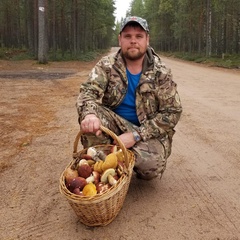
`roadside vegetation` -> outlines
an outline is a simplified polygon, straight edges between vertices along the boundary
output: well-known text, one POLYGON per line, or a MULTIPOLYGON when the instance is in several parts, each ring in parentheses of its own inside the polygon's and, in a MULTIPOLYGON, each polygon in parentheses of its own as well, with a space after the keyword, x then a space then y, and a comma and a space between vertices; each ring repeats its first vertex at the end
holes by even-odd
MULTIPOLYGON (((71 1, 67 0, 36 0, 32 1, 20 0, 1 0, 0 5, 0 59, 14 60, 33 59, 45 64, 49 61, 68 61, 72 60, 91 61, 114 46, 118 45, 118 37, 121 21, 115 21, 115 0, 82 1, 78 0, 71 1)), ((199 63, 228 68, 240 68, 240 0, 137 0, 132 0, 126 16, 140 16, 147 20, 150 30, 150 45, 157 51, 165 55, 199 63)))

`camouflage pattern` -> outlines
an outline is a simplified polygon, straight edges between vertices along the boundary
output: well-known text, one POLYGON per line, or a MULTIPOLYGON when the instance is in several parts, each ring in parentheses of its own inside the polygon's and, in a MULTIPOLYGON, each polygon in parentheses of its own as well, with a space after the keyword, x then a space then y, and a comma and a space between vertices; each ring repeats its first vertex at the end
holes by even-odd
POLYGON ((149 32, 149 29, 148 24, 146 20, 140 17, 134 16, 128 16, 130 17, 126 17, 123 21, 121 25, 120 32, 120 34, 123 30, 129 23, 134 22, 138 23, 146 32, 149 32))
MULTIPOLYGON (((152 138, 145 142, 141 141, 136 144, 130 149, 134 152, 136 159, 135 163, 134 170, 139 178, 147 180, 157 177, 161 177, 163 173, 166 168, 167 158, 170 154, 171 150, 171 144, 169 139, 152 138)), ((101 120, 102 124, 112 131, 118 135, 124 132, 132 132, 138 128, 136 126, 124 119, 119 116, 112 111, 106 108, 98 106, 98 116, 101 120)), ((108 135, 104 133, 98 137, 94 134, 89 133, 82 135, 81 140, 83 147, 86 148, 97 145, 106 144, 114 144, 112 138, 108 135)))
MULTIPOLYGON (((117 53, 102 58, 92 70, 87 81, 81 85, 80 92, 76 104, 79 116, 79 122, 81 122, 87 114, 94 114, 100 118, 103 125, 107 127, 118 135, 133 128, 141 135, 142 141, 136 144, 133 149, 137 155, 136 167, 136 171, 143 178, 152 175, 156 176, 163 172, 166 166, 166 160, 169 156, 171 152, 171 148, 172 138, 175 132, 174 127, 179 121, 182 110, 180 99, 177 90, 177 85, 172 79, 171 71, 162 63, 160 57, 149 47, 146 53, 143 64, 143 68, 138 87, 136 90, 136 110, 140 125, 139 127, 133 125, 120 117, 113 112, 113 109, 119 105, 123 100, 127 91, 128 83, 124 61, 120 49, 117 53)), ((83 144, 86 144, 86 136, 83 140, 83 144)), ((108 137, 104 136, 106 142, 108 137)))

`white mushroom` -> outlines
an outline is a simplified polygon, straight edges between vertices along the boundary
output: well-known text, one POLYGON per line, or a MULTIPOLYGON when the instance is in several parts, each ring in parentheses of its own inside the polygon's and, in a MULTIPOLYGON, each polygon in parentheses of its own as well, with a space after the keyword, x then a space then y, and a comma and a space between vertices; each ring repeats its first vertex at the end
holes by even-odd
POLYGON ((78 164, 78 166, 83 166, 81 165, 87 164, 88 166, 88 161, 85 159, 81 159, 78 164))
POLYGON ((94 171, 93 171, 91 175, 87 178, 86 179, 87 183, 93 182, 91 183, 97 184, 98 183, 100 178, 100 174, 98 172, 94 171))
POLYGON ((108 175, 108 181, 110 185, 114 186, 117 182, 117 181, 112 175, 108 175))
POLYGON ((109 175, 114 176, 116 175, 116 173, 115 169, 111 168, 110 168, 106 170, 105 170, 102 175, 101 178, 101 182, 106 183, 109 181, 108 178, 109 175))
POLYGON ((97 150, 93 147, 89 147, 87 151, 87 155, 91 156, 93 160, 94 159, 97 157, 97 150))

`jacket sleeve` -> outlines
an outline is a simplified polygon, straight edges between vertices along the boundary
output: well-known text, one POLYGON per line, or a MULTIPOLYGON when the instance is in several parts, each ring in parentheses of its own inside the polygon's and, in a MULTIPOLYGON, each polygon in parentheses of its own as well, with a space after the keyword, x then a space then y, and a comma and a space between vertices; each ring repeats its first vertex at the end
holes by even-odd
POLYGON ((101 59, 95 66, 90 73, 88 79, 85 83, 82 83, 80 87, 80 91, 79 95, 77 99, 76 105, 79 116, 79 123, 86 115, 91 114, 96 114, 97 116, 97 105, 101 105, 103 96, 107 85, 107 75, 102 66, 101 59))
POLYGON ((167 134, 171 141, 175 131, 174 128, 178 122, 180 118, 182 111, 182 107, 179 95, 177 89, 177 84, 172 80, 172 76, 171 71, 162 66, 160 74, 156 78, 156 98, 158 101, 158 110, 155 116, 150 119, 146 119, 139 128, 139 132, 144 142, 145 141, 151 138, 159 138, 157 137, 164 138, 167 134))

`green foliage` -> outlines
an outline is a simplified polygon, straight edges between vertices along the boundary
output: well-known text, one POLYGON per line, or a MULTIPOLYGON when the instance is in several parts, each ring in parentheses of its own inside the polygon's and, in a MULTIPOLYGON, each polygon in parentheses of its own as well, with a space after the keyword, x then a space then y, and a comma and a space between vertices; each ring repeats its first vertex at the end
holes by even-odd
MULTIPOLYGON (((192 54, 196 53, 204 58, 207 51, 210 47, 210 54, 218 56, 221 60, 222 53, 233 56, 240 53, 240 0, 200 0, 132 0, 128 14, 140 16, 147 19, 150 29, 150 45, 160 51, 179 52, 183 52, 191 59, 192 54), (207 6, 207 1, 210 1, 210 15, 207 6), (207 30, 210 25, 210 34, 207 30)), ((115 0, 93 0, 89 1, 85 0, 46 0, 47 4, 46 14, 47 22, 47 38, 49 53, 49 59, 70 59, 85 56, 86 59, 91 59, 93 53, 101 49, 107 49, 111 46, 118 46, 119 22, 115 23, 114 13, 115 9, 114 4, 115 0)), ((3 49, 0 52, 0 58, 21 58, 38 56, 38 14, 37 1, 17 0, 0 0, 0 45, 3 49), (12 55, 3 53, 5 48, 23 50, 24 52, 12 55)), ((223 64, 232 66, 237 65, 233 59, 227 59, 223 64)))
POLYGON ((204 55, 194 53, 178 52, 161 52, 160 54, 164 56, 182 59, 188 61, 193 61, 191 62, 206 64, 210 66, 220 67, 233 69, 235 68, 240 69, 240 55, 237 54, 233 55, 229 55, 217 56, 207 57, 204 55))
POLYGON ((240 53, 240 17, 239 13, 240 9, 240 0, 209 0, 210 4, 210 14, 207 14, 207 0, 144 0, 144 16, 147 20, 150 26, 150 43, 156 50, 167 51, 173 51, 191 53, 197 52, 200 54, 206 53, 206 49, 210 48, 208 52, 220 56, 224 53, 229 54, 240 53), (207 31, 210 25, 210 33, 207 31), (209 36, 211 41, 209 44, 209 36))
POLYGON ((102 50, 89 51, 84 53, 84 52, 81 53, 77 55, 73 55, 72 52, 69 51, 64 53, 64 57, 62 54, 62 51, 60 50, 57 51, 57 53, 53 54, 54 53, 50 51, 49 54, 49 60, 52 61, 71 61, 76 60, 90 62, 88 61, 92 61, 96 59, 104 53, 108 52, 110 50, 108 49, 100 49, 102 50))
POLYGON ((15 60, 13 61, 21 60, 34 59, 34 56, 26 49, 7 48, 0 48, 0 59, 5 60, 15 60))
MULTIPOLYGON (((71 53, 70 56, 77 56, 91 52, 94 52, 100 49, 106 49, 110 47, 112 42, 112 38, 114 31, 115 19, 113 14, 115 9, 114 4, 114 0, 93 0, 89 1, 77 0, 45 0, 46 4, 45 12, 46 22, 48 49, 51 49, 50 55, 52 54, 51 58, 63 59, 71 53)), ((38 36, 38 7, 37 5, 38 1, 14 0, 2 0, 0 3, 0 19, 1 23, 0 30, 0 47, 7 48, 28 49, 36 56, 38 56, 38 45, 39 41, 38 36)))

